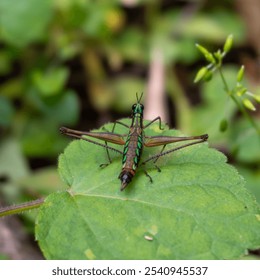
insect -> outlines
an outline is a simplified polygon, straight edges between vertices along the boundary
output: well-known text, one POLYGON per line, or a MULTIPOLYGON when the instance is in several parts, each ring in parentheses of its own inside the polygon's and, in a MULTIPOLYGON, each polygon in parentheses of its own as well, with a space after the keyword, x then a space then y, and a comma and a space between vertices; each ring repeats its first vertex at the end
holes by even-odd
MULTIPOLYGON (((206 141, 208 139, 208 135, 206 134, 198 136, 185 137, 165 136, 145 136, 144 130, 157 120, 159 123, 159 129, 162 130, 161 123, 161 119, 159 116, 148 122, 145 126, 143 123, 143 115, 144 107, 141 103, 142 94, 139 99, 136 93, 137 103, 132 106, 131 125, 129 126, 123 122, 117 121, 114 124, 112 132, 89 132, 79 131, 64 127, 60 128, 61 133, 76 138, 82 139, 94 144, 104 147, 106 149, 109 162, 110 164, 111 162, 109 151, 110 150, 120 153, 122 156, 122 170, 118 177, 121 181, 121 185, 120 189, 121 191, 125 189, 135 175, 140 162, 141 157, 144 146, 149 147, 163 146, 161 152, 154 155, 145 160, 140 164, 145 164, 153 159, 154 165, 160 157, 180 149, 206 141), (183 141, 187 141, 190 140, 194 141, 165 151, 164 150, 167 144, 183 141), (130 130, 127 134, 116 134, 114 131, 116 124, 122 125, 130 130), (122 151, 108 145, 108 142, 124 146, 122 151), (105 144, 100 143, 88 138, 83 137, 86 136, 104 141, 105 144)), ((146 177, 147 175, 152 183, 152 180, 149 174, 145 171, 146 177)), ((159 167, 155 166, 160 172, 159 167)))

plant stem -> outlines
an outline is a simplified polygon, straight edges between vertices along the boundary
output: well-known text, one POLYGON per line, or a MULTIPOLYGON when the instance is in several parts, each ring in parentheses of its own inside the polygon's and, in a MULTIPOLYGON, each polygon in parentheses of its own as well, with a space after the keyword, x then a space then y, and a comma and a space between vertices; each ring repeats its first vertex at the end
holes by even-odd
POLYGON ((41 198, 36 200, 28 202, 27 202, 17 205, 9 206, 1 208, 0 209, 0 217, 6 216, 9 215, 18 214, 24 211, 30 210, 33 209, 40 207, 43 203, 44 202, 44 198, 41 198))
POLYGON ((224 88, 227 93, 232 99, 236 104, 238 108, 249 122, 250 122, 253 127, 254 127, 260 137, 260 129, 250 114, 248 114, 247 110, 242 106, 241 105, 235 96, 233 91, 230 91, 230 90, 227 83, 222 71, 221 67, 218 67, 218 70, 219 72, 224 85, 224 88))

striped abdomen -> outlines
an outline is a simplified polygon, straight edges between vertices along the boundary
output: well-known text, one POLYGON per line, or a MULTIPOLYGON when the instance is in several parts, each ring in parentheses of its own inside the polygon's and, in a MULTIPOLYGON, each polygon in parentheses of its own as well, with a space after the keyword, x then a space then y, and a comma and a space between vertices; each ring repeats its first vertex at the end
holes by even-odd
POLYGON ((119 176, 119 178, 121 181, 121 190, 123 190, 131 181, 136 172, 136 170, 138 166, 142 152, 143 146, 143 139, 142 132, 140 128, 135 129, 134 127, 126 139, 126 141, 123 152, 122 165, 122 170, 119 176))

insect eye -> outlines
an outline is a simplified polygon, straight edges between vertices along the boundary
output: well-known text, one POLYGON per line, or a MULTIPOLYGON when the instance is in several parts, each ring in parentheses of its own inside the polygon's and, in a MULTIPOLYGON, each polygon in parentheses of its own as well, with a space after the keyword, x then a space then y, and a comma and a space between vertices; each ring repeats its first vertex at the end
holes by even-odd
POLYGON ((144 109, 144 105, 142 104, 140 104, 142 111, 144 109))
POLYGON ((136 106, 136 105, 135 103, 132 107, 132 110, 135 110, 136 106))

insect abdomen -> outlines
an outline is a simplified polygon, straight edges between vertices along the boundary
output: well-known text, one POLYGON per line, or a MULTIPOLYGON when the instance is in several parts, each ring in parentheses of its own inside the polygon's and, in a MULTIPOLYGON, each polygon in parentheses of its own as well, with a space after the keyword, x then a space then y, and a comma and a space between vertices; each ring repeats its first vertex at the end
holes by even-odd
POLYGON ((143 147, 143 143, 142 134, 140 134, 134 131, 128 135, 124 148, 122 162, 122 166, 123 164, 122 170, 119 176, 119 178, 122 182, 121 189, 122 190, 130 183, 133 177, 134 176, 139 163, 142 152, 143 147))

